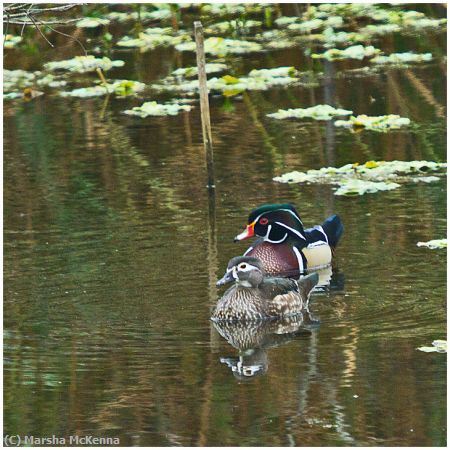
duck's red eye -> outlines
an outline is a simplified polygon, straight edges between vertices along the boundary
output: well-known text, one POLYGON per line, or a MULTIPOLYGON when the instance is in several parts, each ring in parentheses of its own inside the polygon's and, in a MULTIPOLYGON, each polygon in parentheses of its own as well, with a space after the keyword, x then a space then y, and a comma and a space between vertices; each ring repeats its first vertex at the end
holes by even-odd
POLYGON ((268 221, 268 219, 263 217, 263 218, 260 219, 259 223, 262 225, 267 225, 268 221))

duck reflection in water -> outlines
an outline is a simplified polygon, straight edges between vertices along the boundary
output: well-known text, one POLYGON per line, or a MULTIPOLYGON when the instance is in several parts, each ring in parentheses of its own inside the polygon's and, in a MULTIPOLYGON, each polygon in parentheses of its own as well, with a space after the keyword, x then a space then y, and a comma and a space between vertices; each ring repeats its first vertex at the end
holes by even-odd
POLYGON ((220 360, 230 367, 236 377, 245 379, 266 373, 268 365, 266 349, 280 344, 306 333, 311 333, 304 326, 305 315, 310 325, 318 323, 311 316, 308 309, 309 298, 312 291, 319 281, 319 275, 315 273, 296 279, 273 277, 266 277, 262 263, 258 258, 242 256, 232 258, 222 279, 217 282, 218 287, 233 281, 233 286, 229 288, 218 302, 211 318, 217 330, 229 343, 240 351, 239 358, 224 358, 220 360))
POLYGON ((231 345, 239 350, 239 355, 235 357, 221 357, 220 362, 226 364, 231 370, 234 376, 240 380, 249 380, 266 373, 269 365, 268 354, 267 350, 287 343, 295 339, 308 339, 319 326, 319 321, 314 319, 308 310, 292 317, 252 322, 214 322, 214 327, 223 338, 231 345))

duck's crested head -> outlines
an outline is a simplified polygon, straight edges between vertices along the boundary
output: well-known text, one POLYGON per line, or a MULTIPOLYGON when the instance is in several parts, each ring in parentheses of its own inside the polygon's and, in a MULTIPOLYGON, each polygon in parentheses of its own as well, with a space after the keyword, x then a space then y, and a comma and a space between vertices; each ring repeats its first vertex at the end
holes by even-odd
POLYGON ((242 256, 234 257, 229 261, 225 275, 217 282, 217 286, 220 286, 230 282, 234 281, 239 285, 243 287, 251 287, 255 288, 259 286, 263 280, 265 274, 262 263, 258 258, 242 256))
POLYGON ((292 204, 284 203, 286 204, 268 204, 262 205, 251 212, 248 219, 248 224, 246 230, 235 237, 235 241, 243 240, 256 235, 262 237, 268 242, 277 243, 283 242, 289 235, 293 236, 297 238, 304 239, 303 224, 295 208, 292 204))

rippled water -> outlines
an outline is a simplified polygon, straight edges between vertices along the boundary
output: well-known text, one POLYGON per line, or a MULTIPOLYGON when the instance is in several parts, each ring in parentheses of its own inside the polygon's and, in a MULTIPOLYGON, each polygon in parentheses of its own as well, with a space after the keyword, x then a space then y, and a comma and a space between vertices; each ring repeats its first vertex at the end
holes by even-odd
MULTIPOLYGON (((120 113, 140 101, 108 99, 68 100, 46 95, 28 103, 4 103, 4 433, 43 436, 91 435, 120 437, 122 445, 446 445, 446 355, 420 353, 416 348, 446 336, 446 251, 418 248, 415 243, 446 236, 446 182, 408 184, 396 190, 352 198, 335 197, 330 186, 275 184, 271 178, 284 172, 377 159, 445 161, 445 63, 436 63, 405 69, 384 69, 379 75, 358 77, 342 70, 359 67, 361 63, 313 63, 327 75, 317 88, 276 89, 247 94, 227 105, 222 98, 213 98, 211 106, 217 185, 215 223, 208 220, 208 201, 198 108, 177 117, 134 119, 120 113), (252 336, 262 336, 255 351, 239 351, 220 336, 208 318, 219 293, 213 283, 223 272, 229 258, 245 251, 246 243, 233 244, 233 237, 244 228, 249 211, 260 203, 294 202, 307 226, 319 223, 330 213, 340 214, 346 230, 338 249, 331 289, 314 294, 309 316, 297 327, 287 324, 283 336, 274 330, 254 330, 252 336), (279 108, 309 106, 325 102, 369 114, 398 113, 414 121, 409 129, 384 134, 368 133, 353 134, 324 123, 271 120, 265 115, 279 108), (239 376, 237 368, 245 364, 262 368, 258 377, 239 376)), ((111 75, 148 81, 169 73, 176 65, 176 55, 172 51, 141 53, 121 52, 128 65, 111 75)), ((311 64, 298 49, 239 58, 243 73, 252 68, 311 64)), ((412 47, 445 55, 445 35, 437 33, 424 38, 386 37, 381 46, 387 53, 412 47)), ((192 57, 183 56, 183 65, 192 64, 192 57)))

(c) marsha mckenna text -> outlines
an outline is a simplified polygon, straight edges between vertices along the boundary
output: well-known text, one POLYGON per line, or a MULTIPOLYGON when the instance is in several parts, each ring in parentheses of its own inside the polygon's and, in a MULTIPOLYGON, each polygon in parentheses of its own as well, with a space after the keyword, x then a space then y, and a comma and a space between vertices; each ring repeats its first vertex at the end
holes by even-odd
POLYGON ((86 435, 84 436, 73 435, 75 436, 62 437, 53 435, 46 437, 12 435, 4 436, 4 443, 5 447, 18 446, 62 446, 66 445, 73 446, 109 446, 120 445, 120 438, 116 437, 102 437, 86 435))

